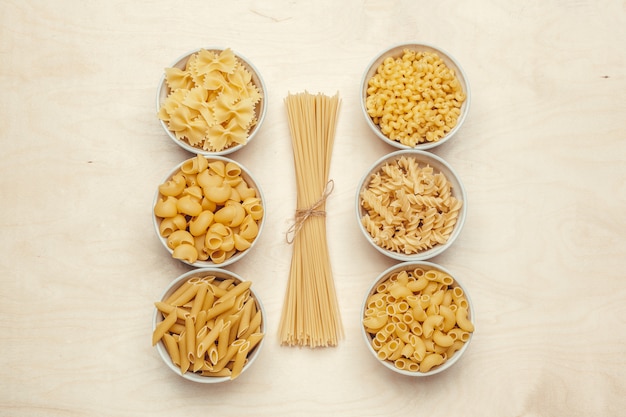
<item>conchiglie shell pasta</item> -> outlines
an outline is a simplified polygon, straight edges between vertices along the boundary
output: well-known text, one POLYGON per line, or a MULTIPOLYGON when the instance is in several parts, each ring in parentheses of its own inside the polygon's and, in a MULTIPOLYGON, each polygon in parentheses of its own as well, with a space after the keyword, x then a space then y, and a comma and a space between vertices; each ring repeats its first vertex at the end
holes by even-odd
POLYGON ((230 185, 223 183, 221 186, 207 187, 204 188, 204 194, 209 200, 214 202, 218 204, 222 204, 226 202, 229 198, 231 194, 231 189, 230 185))
POLYGON ((164 218, 159 225, 159 229, 160 235, 164 237, 168 237, 172 233, 177 230, 185 230, 187 226, 187 222, 186 217, 178 213, 176 216, 164 218))
POLYGON ((214 213, 208 210, 204 210, 196 217, 191 219, 189 223, 189 232, 194 236, 199 236, 205 234, 212 223, 214 219, 214 213))
POLYGON ((184 260, 190 263, 194 263, 198 258, 198 252, 194 245, 195 241, 194 243, 183 243, 177 246, 173 250, 173 258, 178 259, 184 260))
POLYGON ((242 205, 246 212, 255 220, 259 220, 263 217, 264 211, 263 206, 259 198, 255 197, 249 197, 244 199, 242 205))
POLYGON ((251 247, 251 243, 249 240, 245 239, 238 234, 234 234, 233 237, 235 248, 239 251, 243 251, 251 247))
POLYGON ((177 203, 177 198, 170 196, 164 197, 166 198, 161 197, 156 204, 154 208, 154 212, 156 216, 161 217, 173 217, 178 214, 177 203))
POLYGON ((243 221, 245 217, 246 213, 245 208, 239 203, 231 200, 227 201, 225 206, 216 212, 214 218, 215 221, 223 224, 230 227, 236 227, 240 225, 243 221))
POLYGON ((209 170, 205 170, 197 175, 196 178, 199 186, 203 188, 210 187, 221 186, 224 181, 223 177, 214 173, 209 170))
POLYGON ((172 233, 168 236, 167 243, 169 248, 174 249, 181 244, 186 243, 194 246, 194 237, 188 231, 184 230, 177 230, 172 233))
POLYGON ((186 195, 178 199, 176 203, 177 211, 182 214, 192 216, 198 216, 202 211, 202 206, 198 200, 193 197, 189 195, 186 195))
POLYGON ((182 244, 187 244, 195 249, 195 254, 187 247, 178 249, 174 257, 192 264, 198 261, 216 264, 225 262, 238 253, 246 251, 251 247, 260 230, 264 214, 263 203, 259 191, 249 179, 249 174, 236 162, 220 157, 208 158, 199 155, 182 163, 158 188, 153 210, 156 219, 155 227, 164 244, 172 251, 182 244))
POLYGON ((172 179, 163 184, 159 185, 159 192, 164 196, 171 196, 175 197, 181 194, 186 187, 186 183, 185 178, 180 174, 178 174, 174 176, 173 175, 172 179))
POLYGON ((240 227, 239 235, 244 239, 251 240, 255 238, 258 234, 259 228, 258 230, 258 225, 254 219, 249 215, 245 217, 245 218, 240 227))

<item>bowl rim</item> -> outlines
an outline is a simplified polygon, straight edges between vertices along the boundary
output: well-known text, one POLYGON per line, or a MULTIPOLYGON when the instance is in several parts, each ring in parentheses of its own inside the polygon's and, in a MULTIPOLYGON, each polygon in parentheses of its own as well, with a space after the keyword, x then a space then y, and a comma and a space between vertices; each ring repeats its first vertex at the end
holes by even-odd
MULTIPOLYGON (((169 283, 161 293, 159 297, 159 301, 164 300, 169 293, 177 288, 185 281, 195 276, 206 274, 214 274, 220 278, 227 277, 243 282, 247 281, 239 275, 229 270, 212 267, 199 268, 188 271, 180 275, 169 283)), ((212 384, 233 381, 230 377, 226 376, 218 377, 209 377, 190 372, 182 374, 180 368, 175 365, 171 360, 162 340, 155 345, 159 355, 168 368, 181 377, 192 382, 212 384)), ((262 317, 261 324, 261 329, 266 333, 266 312, 262 302, 255 290, 250 286, 250 291, 255 300, 262 317)), ((264 343, 265 337, 263 337, 256 346, 242 370, 240 375, 244 373, 256 360, 259 355, 264 343)), ((159 321, 159 310, 154 306, 152 317, 152 331, 153 333, 159 321)))
POLYGON ((432 44, 419 42, 402 42, 390 46, 379 52, 374 58, 370 60, 362 76, 360 86, 360 107, 369 128, 377 137, 386 143, 398 149, 405 150, 425 150, 434 148, 447 142, 458 133, 465 121, 469 112, 471 101, 471 90, 469 81, 465 71, 456 58, 445 50, 432 44), (391 139, 382 133, 380 129, 372 120, 367 111, 366 102, 367 92, 367 84, 372 75, 368 75, 375 65, 377 66, 382 59, 388 56, 396 56, 395 51, 401 51, 406 48, 418 48, 422 50, 430 50, 439 54, 441 59, 448 65, 452 62, 456 75, 465 91, 466 99, 461 107, 461 113, 455 126, 442 138, 435 142, 424 142, 412 147, 391 139))
MULTIPOLYGON (((266 218, 265 214, 266 202, 264 193, 258 181, 246 167, 241 163, 226 156, 216 155, 199 155, 209 160, 218 160, 226 163, 231 162, 237 164, 241 169, 243 174, 247 176, 252 182, 254 187, 257 192, 264 210, 263 216, 258 224, 258 234, 251 243, 250 247, 245 250, 235 254, 220 264, 216 264, 211 261, 203 261, 197 260, 193 264, 181 259, 176 260, 195 268, 201 268, 222 267, 230 265, 238 261, 249 253, 256 244, 263 232, 266 218)), ((159 222, 154 212, 154 208, 160 196, 159 187, 157 186, 152 201, 151 212, 153 227, 157 238, 173 260, 173 250, 168 247, 167 243, 167 239, 161 236, 159 229, 159 222)), ((171 179, 174 174, 180 171, 183 164, 188 161, 197 157, 197 156, 185 159, 169 171, 167 175, 163 177, 159 185, 164 183, 171 179)))
MULTIPOLYGON (((238 60, 251 71, 252 80, 257 79, 259 83, 254 82, 261 91, 260 109, 258 115, 257 122, 250 133, 245 143, 236 145, 216 152, 205 150, 199 147, 195 147, 184 141, 177 139, 175 135, 171 132, 164 121, 157 117, 159 123, 171 140, 183 149, 191 153, 200 154, 207 156, 221 156, 233 153, 241 149, 249 143, 258 133, 265 119, 267 111, 268 103, 266 83, 259 70, 250 60, 233 48, 217 46, 209 46, 205 47, 199 47, 181 55, 173 61, 167 68, 178 67, 192 55, 202 50, 213 51, 222 51, 226 49, 230 49, 238 60)), ((156 107, 157 115, 160 109, 163 95, 162 90, 167 89, 165 73, 164 70, 160 77, 156 92, 156 107)))
POLYGON ((451 276, 454 280, 453 284, 462 288, 468 303, 468 314, 474 323, 475 319, 474 305, 466 286, 462 282, 458 280, 457 276, 441 265, 430 261, 423 260, 398 263, 386 269, 375 278, 370 284, 361 303, 360 314, 360 323, 361 333, 369 351, 377 362, 379 362, 388 369, 400 374, 412 377, 428 377, 442 372, 448 369, 458 362, 467 350, 474 336, 474 332, 470 333, 469 338, 464 345, 442 364, 435 367, 426 373, 409 371, 397 368, 387 360, 382 360, 378 359, 376 352, 371 345, 371 339, 362 322, 366 308, 367 298, 371 295, 378 284, 389 277, 392 273, 410 268, 419 266, 433 269, 437 269, 451 276))
MULTIPOLYGON (((369 167, 359 182, 356 191, 355 205, 356 219, 359 228, 366 239, 374 248, 384 255, 392 259, 404 262, 427 260, 441 254, 449 248, 456 240, 460 234, 464 226, 466 219, 468 207, 467 200, 467 194, 463 183, 460 177, 454 168, 445 160, 441 157, 433 153, 427 151, 412 149, 398 150, 385 155, 380 158, 369 167), (448 181, 458 183, 458 187, 453 186, 452 190, 453 194, 463 202, 453 231, 447 241, 443 244, 438 244, 429 249, 413 254, 408 255, 392 251, 384 248, 376 244, 361 222, 361 199, 360 194, 365 185, 369 183, 372 174, 380 169, 385 163, 405 155, 418 156, 430 162, 434 162, 445 168, 449 173, 445 173, 448 181)), ((435 170, 441 171, 440 168, 431 164, 435 170)))

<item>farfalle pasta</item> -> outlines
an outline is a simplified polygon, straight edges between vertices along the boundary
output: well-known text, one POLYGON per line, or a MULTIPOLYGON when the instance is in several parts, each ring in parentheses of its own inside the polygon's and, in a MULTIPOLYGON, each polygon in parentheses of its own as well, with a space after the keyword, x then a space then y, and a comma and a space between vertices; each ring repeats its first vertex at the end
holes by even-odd
POLYGON ((402 156, 392 162, 388 162, 372 175, 359 194, 360 204, 363 210, 361 222, 375 244, 383 248, 400 254, 411 255, 432 248, 437 245, 446 243, 452 234, 463 203, 452 194, 451 184, 442 172, 436 172, 428 165, 421 166, 414 157, 402 156))
POLYGON ((213 152, 219 152, 247 142, 251 129, 257 124, 257 108, 262 97, 261 93, 252 80, 252 75, 230 48, 217 52, 201 49, 189 57, 184 69, 165 68, 165 82, 169 90, 167 97, 163 100, 157 114, 158 118, 164 122, 177 139, 203 150, 213 152))
POLYGON ((183 162, 178 170, 166 181, 160 185, 153 212, 157 219, 159 235, 164 239, 174 258, 193 264, 198 261, 210 261, 216 264, 222 264, 236 254, 249 249, 259 233, 264 214, 264 208, 258 191, 244 179, 242 168, 236 162, 225 160, 209 160, 200 154, 183 162))

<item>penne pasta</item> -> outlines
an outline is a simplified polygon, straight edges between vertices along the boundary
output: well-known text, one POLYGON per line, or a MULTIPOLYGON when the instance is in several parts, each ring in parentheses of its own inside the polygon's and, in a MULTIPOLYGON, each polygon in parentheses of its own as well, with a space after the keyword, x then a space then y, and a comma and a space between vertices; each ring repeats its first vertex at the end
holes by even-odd
POLYGON ((189 279, 163 301, 154 302, 155 308, 163 319, 155 323, 152 337, 153 345, 161 343, 173 364, 179 367, 181 374, 190 372, 205 376, 228 376, 235 378, 240 375, 247 362, 247 356, 257 349, 264 336, 262 330, 262 312, 258 307, 257 300, 252 296, 250 282, 224 278, 220 279, 209 275, 189 279), (245 325, 241 324, 243 318, 245 325))
POLYGON ((166 332, 170 329, 172 325, 174 325, 177 319, 177 313, 176 309, 172 310, 156 327, 153 333, 152 340, 152 344, 153 346, 160 341, 166 332))

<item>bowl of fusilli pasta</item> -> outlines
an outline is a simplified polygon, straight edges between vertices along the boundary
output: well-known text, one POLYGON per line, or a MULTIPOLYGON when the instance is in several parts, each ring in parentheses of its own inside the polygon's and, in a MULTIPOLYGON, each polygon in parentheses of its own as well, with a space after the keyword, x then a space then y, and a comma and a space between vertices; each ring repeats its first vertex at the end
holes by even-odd
POLYGON ((248 59, 228 48, 200 48, 182 56, 165 69, 158 86, 156 100, 157 116, 164 130, 171 140, 184 149, 195 154, 212 155, 226 155, 241 149, 256 136, 264 120, 267 108, 265 84, 258 69, 248 59))
POLYGON ((363 234, 373 247, 388 257, 402 261, 412 261, 425 260, 440 254, 451 246, 459 235, 464 225, 467 209, 467 201, 465 189, 456 171, 442 158, 430 152, 417 150, 399 150, 386 155, 374 163, 361 180, 357 188, 356 203, 357 221, 363 234))
POLYGON ((400 149, 429 149, 447 142, 458 132, 465 120, 470 106, 471 95, 467 77, 458 62, 448 53, 439 48, 425 44, 409 43, 396 45, 381 52, 369 64, 363 76, 361 84, 361 106, 366 122, 375 135, 390 145, 400 149))

